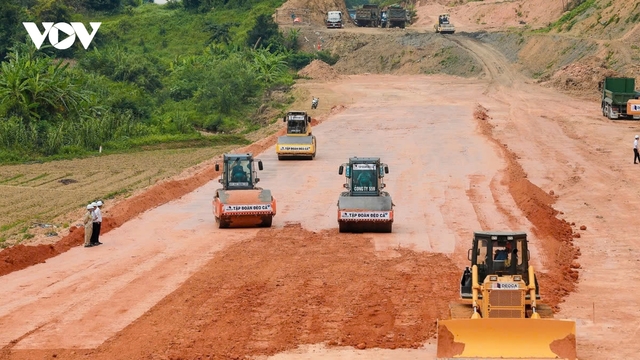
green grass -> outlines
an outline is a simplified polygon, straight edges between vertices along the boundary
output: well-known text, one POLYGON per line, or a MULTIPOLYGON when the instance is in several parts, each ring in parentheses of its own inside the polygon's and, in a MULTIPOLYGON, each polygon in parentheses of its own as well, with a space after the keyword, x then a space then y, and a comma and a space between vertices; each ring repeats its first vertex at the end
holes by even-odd
POLYGON ((0 232, 3 232, 13 228, 19 225, 24 222, 21 220, 17 220, 12 223, 0 226, 0 232))
POLYGON ((0 181, 0 185, 1 184, 7 183, 20 178, 24 176, 24 174, 18 174, 10 178, 0 181))

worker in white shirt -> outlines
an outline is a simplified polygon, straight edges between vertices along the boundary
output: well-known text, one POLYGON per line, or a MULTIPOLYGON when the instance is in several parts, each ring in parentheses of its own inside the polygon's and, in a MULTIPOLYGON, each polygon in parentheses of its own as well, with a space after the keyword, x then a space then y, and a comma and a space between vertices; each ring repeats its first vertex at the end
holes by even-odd
POLYGON ((101 224, 102 222, 102 216, 100 208, 103 205, 102 200, 94 203, 95 208, 93 212, 94 216, 93 217, 93 232, 91 241, 91 245, 95 246, 103 244, 99 240, 101 224))
POLYGON ((634 147, 634 164, 636 164, 640 163, 640 156, 638 150, 638 140, 640 136, 638 135, 635 136, 634 147))
POLYGON ((87 208, 87 212, 86 212, 84 217, 83 218, 85 233, 84 247, 91 247, 91 241, 93 229, 93 211, 95 207, 93 204, 89 204, 86 208, 87 208))

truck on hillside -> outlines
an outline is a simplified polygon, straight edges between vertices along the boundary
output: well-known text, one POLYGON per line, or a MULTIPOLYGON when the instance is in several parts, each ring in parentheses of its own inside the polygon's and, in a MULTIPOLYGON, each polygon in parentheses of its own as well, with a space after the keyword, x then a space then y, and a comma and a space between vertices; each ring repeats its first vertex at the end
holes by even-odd
POLYGON ((600 83, 602 94, 601 102, 602 114, 610 119, 629 118, 636 120, 640 120, 640 112, 636 106, 640 106, 640 92, 635 90, 635 78, 607 77, 600 83))
POLYGON ((366 4, 361 7, 363 8, 356 9, 355 19, 357 26, 362 27, 378 27, 380 20, 380 9, 378 5, 372 4, 366 4))
POLYGON ((325 22, 327 28, 342 28, 344 27, 342 17, 342 12, 340 11, 328 11, 326 15, 325 22))
POLYGON ((390 6, 386 9, 387 19, 387 27, 389 28, 396 27, 405 28, 407 20, 407 10, 399 5, 395 4, 390 6))

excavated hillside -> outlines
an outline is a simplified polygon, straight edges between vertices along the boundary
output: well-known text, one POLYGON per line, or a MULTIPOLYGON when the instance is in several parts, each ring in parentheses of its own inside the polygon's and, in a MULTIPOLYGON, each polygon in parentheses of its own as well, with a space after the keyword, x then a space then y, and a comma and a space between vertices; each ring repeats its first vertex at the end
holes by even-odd
POLYGON ((448 6, 454 2, 446 0, 419 1, 416 5, 417 17, 413 24, 406 29, 359 28, 349 23, 344 29, 326 29, 321 25, 326 9, 347 9, 341 0, 290 0, 282 8, 309 8, 314 21, 307 25, 297 26, 300 32, 299 41, 302 48, 308 51, 327 50, 341 57, 333 68, 343 74, 382 73, 389 74, 434 74, 439 73, 468 77, 478 76, 483 66, 459 44, 459 37, 469 37, 489 44, 527 76, 543 84, 572 94, 593 99, 598 97, 598 82, 605 76, 630 76, 640 78, 640 45, 634 43, 640 36, 640 3, 626 0, 581 0, 569 1, 569 11, 562 11, 566 2, 550 2, 543 0, 495 1, 458 1, 456 6, 448 6), (448 12, 457 30, 455 35, 436 35, 433 28, 438 14, 448 12))

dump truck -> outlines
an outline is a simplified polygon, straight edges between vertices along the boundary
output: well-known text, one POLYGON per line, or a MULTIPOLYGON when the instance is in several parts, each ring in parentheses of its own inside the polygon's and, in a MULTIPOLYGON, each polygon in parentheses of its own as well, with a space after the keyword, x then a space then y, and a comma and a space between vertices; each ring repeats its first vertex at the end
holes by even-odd
POLYGON ((602 114, 610 119, 629 118, 636 120, 640 120, 640 108, 636 108, 640 105, 640 92, 635 90, 635 78, 607 77, 599 84, 602 92, 601 104, 602 114))
POLYGON ((396 27, 405 28, 407 21, 407 10, 399 5, 391 5, 386 9, 387 13, 387 27, 389 28, 396 27))
POLYGON ((291 111, 282 119, 286 124, 287 135, 278 137, 276 145, 276 152, 279 160, 290 159, 306 159, 311 160, 315 158, 316 154, 316 138, 312 133, 311 124, 312 118, 304 111, 291 111))
POLYGON ((344 27, 342 17, 342 12, 340 11, 328 11, 326 15, 325 23, 328 29, 329 28, 342 28, 344 27))
POLYGON ((393 204, 392 199, 388 192, 382 191, 386 186, 383 181, 384 175, 389 173, 388 165, 380 162, 380 158, 374 157, 351 157, 348 163, 341 164, 338 171, 339 175, 345 174, 346 180, 344 187, 348 190, 340 194, 338 202, 338 220, 340 232, 392 232, 393 216, 393 204))
POLYGON ((450 319, 437 321, 437 358, 529 358, 544 359, 549 358, 576 359, 576 326, 573 320, 554 319, 552 309, 548 306, 540 303, 540 292, 534 269, 529 263, 530 259, 526 232, 513 232, 483 231, 474 233, 472 247, 468 252, 468 259, 472 265, 464 270, 459 284, 461 298, 458 302, 450 304, 450 319))
MULTIPOLYGON (((253 158, 251 153, 244 154, 224 154, 222 173, 219 181, 223 188, 217 189, 212 203, 215 220, 219 228, 242 227, 270 227, 276 212, 276 202, 270 191, 255 186, 260 180, 255 169, 255 162, 257 162, 259 170, 263 170, 263 165, 261 160, 253 158)), ((220 172, 220 166, 216 162, 215 170, 220 172)))
POLYGON ((439 22, 434 25, 435 31, 437 33, 447 34, 451 34, 455 33, 455 26, 450 22, 450 18, 449 14, 442 14, 438 16, 438 21, 439 22))
POLYGON ((378 27, 380 20, 380 9, 378 5, 369 4, 365 4, 360 8, 356 9, 356 13, 355 17, 356 25, 360 27, 378 27))

